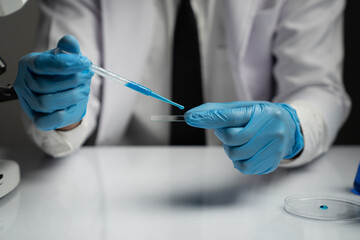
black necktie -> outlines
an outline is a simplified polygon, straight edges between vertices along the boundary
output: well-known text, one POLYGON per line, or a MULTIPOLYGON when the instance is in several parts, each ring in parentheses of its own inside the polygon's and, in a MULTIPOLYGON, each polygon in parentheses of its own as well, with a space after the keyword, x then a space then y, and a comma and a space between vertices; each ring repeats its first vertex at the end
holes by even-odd
MULTIPOLYGON (((201 73, 200 54, 196 20, 189 0, 181 0, 177 15, 174 35, 173 50, 172 83, 172 100, 185 106, 186 110, 188 110, 203 103, 203 98, 201 84, 201 73)), ((205 145, 205 133, 203 129, 194 128, 182 123, 173 122, 171 125, 171 137, 170 139, 171 145, 205 145)), ((172 106, 172 115, 181 115, 185 112, 172 106)))

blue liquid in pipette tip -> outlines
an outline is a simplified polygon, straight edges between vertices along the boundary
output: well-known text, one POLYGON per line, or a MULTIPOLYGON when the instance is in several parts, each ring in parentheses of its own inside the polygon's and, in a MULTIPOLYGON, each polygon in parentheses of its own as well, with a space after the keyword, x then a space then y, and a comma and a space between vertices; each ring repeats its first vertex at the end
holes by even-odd
POLYGON ((183 106, 168 99, 150 90, 150 89, 143 86, 135 82, 131 81, 127 83, 126 82, 125 86, 130 88, 143 94, 158 99, 162 101, 170 104, 177 107, 182 110, 184 109, 184 106, 183 106))
POLYGON ((182 110, 184 109, 184 106, 181 105, 170 100, 166 98, 161 96, 158 94, 154 92, 152 92, 148 95, 151 96, 160 100, 168 103, 172 105, 177 107, 182 110))

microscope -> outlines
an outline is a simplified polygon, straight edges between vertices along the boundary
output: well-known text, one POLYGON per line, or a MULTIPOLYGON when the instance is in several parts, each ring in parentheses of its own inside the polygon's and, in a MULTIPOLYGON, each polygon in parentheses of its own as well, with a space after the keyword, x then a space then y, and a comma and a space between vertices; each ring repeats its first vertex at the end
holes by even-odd
MULTIPOLYGON (((20 170, 18 164, 14 161, 10 160, 6 160, 0 159, 0 198, 4 196, 8 193, 12 191, 18 184, 20 180, 20 170)), ((0 102, 3 102, 12 100, 17 99, 17 96, 11 84, 7 85, 9 86, 0 87, 0 102)), ((6 70, 6 65, 5 61, 0 58, 0 75, 4 73, 6 70)))
MULTIPOLYGON (((10 84, 9 84, 5 86, 0 86, 0 102, 4 102, 17 99, 17 95, 12 85, 10 84)), ((4 60, 0 57, 0 75, 4 73, 6 70, 6 64, 4 60)))
MULTIPOLYGON (((17 186, 20 181, 20 170, 19 166, 15 161, 11 160, 0 159, 0 200, 4 196, 10 192, 17 186)), ((23 7, 27 0, 0 0, 0 17, 3 17, 13 13, 23 7)), ((6 86, 0 86, 0 102, 4 102, 12 100, 17 99, 17 96, 12 85, 10 84, 6 86)), ((0 75, 6 71, 6 64, 4 60, 0 57, 0 75)))

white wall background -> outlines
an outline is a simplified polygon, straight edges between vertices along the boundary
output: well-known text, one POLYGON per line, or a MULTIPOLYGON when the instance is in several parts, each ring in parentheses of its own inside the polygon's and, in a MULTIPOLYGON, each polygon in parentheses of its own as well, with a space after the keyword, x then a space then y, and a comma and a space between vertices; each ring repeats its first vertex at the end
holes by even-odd
MULTIPOLYGON (((20 10, 11 15, 4 17, 0 17, 0 56, 7 64, 7 72, 0 76, 0 85, 4 85, 14 82, 16 77, 18 60, 24 55, 32 51, 37 25, 39 19, 38 0, 29 0, 25 6, 20 10)), ((26 135, 21 122, 21 108, 18 101, 13 101, 0 103, 0 147, 15 147, 30 148, 35 146, 26 135)))

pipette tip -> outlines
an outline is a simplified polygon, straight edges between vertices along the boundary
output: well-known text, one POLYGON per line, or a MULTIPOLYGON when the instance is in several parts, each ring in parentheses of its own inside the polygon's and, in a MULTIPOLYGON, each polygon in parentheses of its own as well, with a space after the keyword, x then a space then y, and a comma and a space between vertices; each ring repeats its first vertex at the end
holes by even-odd
POLYGON ((184 109, 184 106, 183 106, 168 99, 164 97, 159 95, 159 94, 152 92, 148 95, 151 96, 165 102, 177 107, 182 110, 184 109))

